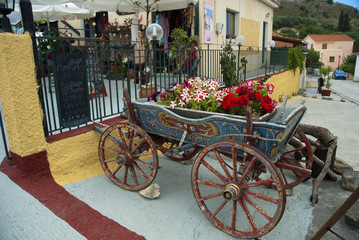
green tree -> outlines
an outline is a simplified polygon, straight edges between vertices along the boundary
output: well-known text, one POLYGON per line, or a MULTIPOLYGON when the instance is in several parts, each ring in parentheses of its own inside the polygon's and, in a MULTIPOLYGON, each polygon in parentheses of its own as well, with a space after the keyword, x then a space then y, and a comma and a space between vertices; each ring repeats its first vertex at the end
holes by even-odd
POLYGON ((279 33, 285 37, 295 38, 297 37, 296 32, 295 32, 291 29, 284 29, 279 33))
POLYGON ((354 54, 352 54, 348 56, 344 61, 345 63, 340 66, 340 69, 344 71, 349 73, 354 74, 356 61, 356 55, 354 54))
POLYGON ((320 52, 313 49, 312 49, 307 52, 308 53, 306 63, 306 68, 310 67, 313 68, 320 68, 324 65, 320 60, 320 52))
POLYGON ((348 14, 346 12, 345 14, 343 10, 342 9, 339 19, 338 26, 337 30, 341 32, 346 32, 351 31, 351 27, 350 20, 351 20, 348 14))

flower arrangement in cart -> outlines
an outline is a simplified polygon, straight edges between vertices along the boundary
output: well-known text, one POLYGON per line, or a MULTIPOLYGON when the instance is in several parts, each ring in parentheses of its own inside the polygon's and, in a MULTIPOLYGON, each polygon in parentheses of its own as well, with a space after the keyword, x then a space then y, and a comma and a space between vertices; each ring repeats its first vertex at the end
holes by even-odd
POLYGON ((274 88, 272 84, 263 84, 259 81, 255 81, 251 80, 236 86, 224 88, 220 88, 220 83, 216 80, 207 79, 209 80, 198 78, 191 78, 185 81, 184 84, 175 83, 171 89, 161 93, 155 93, 147 99, 155 101, 159 104, 170 106, 172 108, 185 108, 213 112, 217 112, 245 116, 248 107, 252 107, 253 117, 258 118, 273 111, 277 105, 277 102, 268 95, 272 93, 274 88))

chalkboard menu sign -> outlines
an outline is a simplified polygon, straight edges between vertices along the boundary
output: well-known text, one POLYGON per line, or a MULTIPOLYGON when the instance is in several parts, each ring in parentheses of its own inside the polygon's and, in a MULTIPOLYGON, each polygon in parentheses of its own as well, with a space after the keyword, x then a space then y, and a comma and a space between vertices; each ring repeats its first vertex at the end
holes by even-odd
POLYGON ((52 55, 53 57, 55 68, 55 78, 58 95, 57 96, 59 108, 60 124, 64 127, 70 127, 77 126, 90 121, 90 115, 89 98, 88 85, 86 79, 86 52, 81 50, 71 53, 62 53, 55 49, 52 55))

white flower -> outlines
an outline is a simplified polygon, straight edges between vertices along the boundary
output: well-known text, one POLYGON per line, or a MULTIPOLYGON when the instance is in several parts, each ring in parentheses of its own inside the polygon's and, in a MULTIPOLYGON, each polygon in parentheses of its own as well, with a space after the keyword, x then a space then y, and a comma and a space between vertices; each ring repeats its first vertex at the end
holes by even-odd
POLYGON ((173 109, 177 106, 176 101, 171 101, 170 103, 170 107, 173 109))

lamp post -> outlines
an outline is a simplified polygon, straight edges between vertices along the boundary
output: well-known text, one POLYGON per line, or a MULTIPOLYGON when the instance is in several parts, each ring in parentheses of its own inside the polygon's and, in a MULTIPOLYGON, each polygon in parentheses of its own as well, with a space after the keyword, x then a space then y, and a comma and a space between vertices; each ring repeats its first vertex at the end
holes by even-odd
MULTIPOLYGON (((271 51, 275 46, 275 41, 273 40, 271 40, 270 43, 271 51)), ((274 60, 273 69, 273 74, 275 70, 275 62, 274 60)), ((272 62, 272 60, 271 62, 272 57, 270 59, 270 66, 272 62)), ((272 55, 272 50, 270 54, 271 54, 271 57, 272 55)))
POLYGON ((0 0, 0 12, 2 15, 2 32, 10 32, 12 33, 13 31, 11 27, 10 21, 7 15, 14 11, 15 4, 15 0, 0 0))
POLYGON ((155 87, 155 92, 157 92, 157 86, 156 67, 156 46, 158 42, 162 37, 163 35, 163 31, 162 27, 158 24, 157 23, 153 23, 148 26, 146 30, 146 36, 153 44, 154 53, 153 60, 154 75, 155 87))
POLYGON ((341 56, 339 54, 338 67, 338 71, 340 67, 340 64, 341 56))
POLYGON ((240 47, 244 44, 245 40, 245 37, 241 35, 238 35, 235 40, 235 42, 238 46, 238 54, 237 69, 237 80, 239 83, 239 71, 240 55, 240 47))

